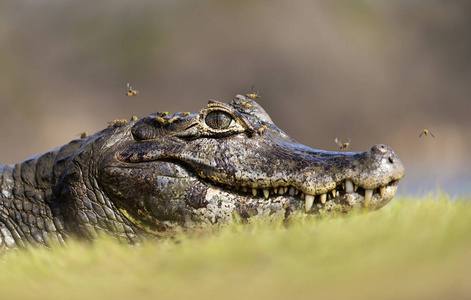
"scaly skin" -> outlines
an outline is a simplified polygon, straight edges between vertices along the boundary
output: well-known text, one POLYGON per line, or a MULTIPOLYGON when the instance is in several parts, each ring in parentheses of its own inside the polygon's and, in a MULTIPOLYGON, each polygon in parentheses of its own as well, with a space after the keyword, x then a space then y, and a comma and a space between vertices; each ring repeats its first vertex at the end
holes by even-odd
POLYGON ((69 237, 92 239, 103 233, 110 234, 127 243, 137 243, 145 236, 166 235, 184 229, 225 224, 236 215, 243 219, 276 216, 287 218, 294 214, 329 212, 345 212, 358 207, 380 208, 391 200, 397 189, 397 183, 404 175, 404 167, 392 149, 383 145, 375 145, 371 150, 363 152, 329 152, 312 149, 296 142, 275 126, 263 109, 251 99, 238 95, 230 105, 212 101, 199 114, 177 113, 173 115, 158 113, 127 123, 118 121, 92 136, 72 141, 62 147, 15 165, 0 165, 1 176, 0 211, 0 250, 36 245, 65 244, 69 237))

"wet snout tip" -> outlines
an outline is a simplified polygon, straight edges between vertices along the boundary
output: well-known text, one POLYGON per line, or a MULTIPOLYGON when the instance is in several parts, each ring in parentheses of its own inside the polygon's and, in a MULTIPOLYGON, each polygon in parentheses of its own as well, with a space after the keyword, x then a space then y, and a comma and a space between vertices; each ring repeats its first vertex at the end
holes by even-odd
POLYGON ((371 151, 378 153, 382 153, 393 152, 391 148, 383 144, 377 144, 372 147, 371 151))

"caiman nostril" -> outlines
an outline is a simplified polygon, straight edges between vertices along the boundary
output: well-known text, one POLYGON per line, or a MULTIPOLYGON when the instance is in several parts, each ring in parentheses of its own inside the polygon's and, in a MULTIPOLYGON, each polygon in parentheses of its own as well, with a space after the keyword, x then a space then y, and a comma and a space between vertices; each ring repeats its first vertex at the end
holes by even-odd
POLYGON ((373 146, 372 151, 378 153, 386 153, 388 151, 388 147, 384 145, 381 144, 373 146))
POLYGON ((389 161, 391 164, 395 162, 394 161, 392 157, 389 157, 389 161))

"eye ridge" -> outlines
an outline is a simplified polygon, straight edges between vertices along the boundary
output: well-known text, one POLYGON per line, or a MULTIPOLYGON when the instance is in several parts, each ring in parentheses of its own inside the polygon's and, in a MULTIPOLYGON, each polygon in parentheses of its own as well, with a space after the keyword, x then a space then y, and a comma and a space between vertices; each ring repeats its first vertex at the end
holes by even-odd
POLYGON ((233 119, 233 117, 229 114, 225 112, 221 111, 212 111, 206 115, 205 120, 206 124, 210 127, 214 129, 220 129, 218 130, 226 129, 229 127, 233 119))

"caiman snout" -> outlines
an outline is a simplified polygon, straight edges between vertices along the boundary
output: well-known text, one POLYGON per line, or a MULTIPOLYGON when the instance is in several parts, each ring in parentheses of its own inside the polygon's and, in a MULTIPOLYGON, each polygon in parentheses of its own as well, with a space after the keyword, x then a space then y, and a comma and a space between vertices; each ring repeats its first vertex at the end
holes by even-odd
POLYGON ((310 175, 304 177, 302 188, 305 194, 305 208, 306 212, 310 211, 314 204, 314 208, 318 197, 320 204, 325 204, 326 200, 330 199, 334 202, 346 204, 350 206, 362 206, 377 209, 383 206, 390 201, 396 192, 398 181, 403 178, 405 170, 403 164, 393 150, 388 146, 381 144, 377 144, 368 151, 355 153, 351 152, 320 152, 315 155, 315 159, 310 159, 311 165, 304 170, 310 175), (318 172, 310 172, 315 169, 318 172), (317 163, 322 160, 321 164, 317 163))
MULTIPOLYGON (((342 206, 362 206, 376 209, 381 207, 391 200, 397 190, 398 181, 404 177, 404 166, 391 148, 385 145, 380 144, 373 146, 370 150, 362 152, 332 152, 313 149, 300 144, 285 141, 281 143, 278 139, 277 145, 283 145, 276 150, 283 158, 271 161, 267 160, 263 166, 268 166, 272 173, 264 175, 271 180, 258 181, 256 186, 250 186, 264 190, 263 194, 267 199, 271 197, 271 189, 274 189, 273 195, 283 195, 291 191, 290 195, 297 196, 299 191, 299 199, 304 201, 305 212, 315 211, 329 204, 338 204, 342 206)), ((272 143, 272 149, 277 148, 272 143)))
MULTIPOLYGON (((306 212, 315 212, 323 209, 327 205, 339 205, 345 208, 341 209, 347 211, 346 207, 368 207, 372 209, 378 209, 390 201, 396 193, 398 181, 404 177, 404 166, 392 149, 385 145, 377 144, 368 151, 360 152, 330 152, 311 149, 302 151, 304 168, 292 171, 297 174, 290 184, 301 191, 301 200, 304 200, 304 208, 306 212)), ((297 149, 301 147, 296 144, 297 149)))
POLYGON ((372 166, 373 170, 372 169, 371 183, 366 187, 372 187, 378 184, 383 184, 387 181, 399 180, 404 177, 405 170, 404 166, 395 153, 391 148, 382 144, 378 144, 373 146, 371 150, 373 158, 375 161, 372 166))
POLYGON ((387 160, 388 163, 389 161, 389 165, 386 163, 384 164, 388 165, 390 170, 393 173, 391 174, 394 178, 394 180, 399 180, 403 178, 405 171, 405 170, 404 166, 395 153, 391 148, 385 145, 381 144, 376 144, 378 145, 373 146, 371 150, 373 152, 378 154, 380 158, 388 159, 387 160))

